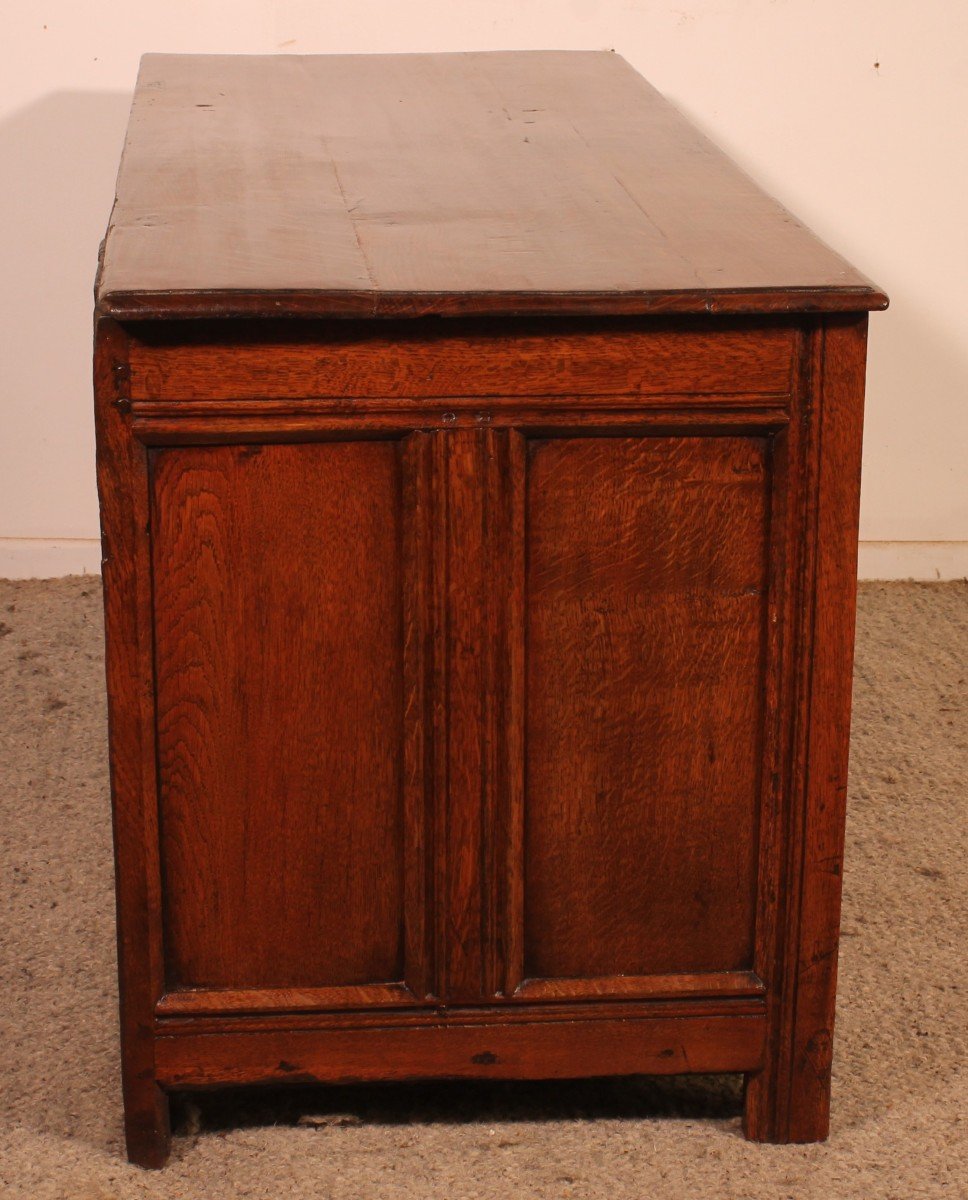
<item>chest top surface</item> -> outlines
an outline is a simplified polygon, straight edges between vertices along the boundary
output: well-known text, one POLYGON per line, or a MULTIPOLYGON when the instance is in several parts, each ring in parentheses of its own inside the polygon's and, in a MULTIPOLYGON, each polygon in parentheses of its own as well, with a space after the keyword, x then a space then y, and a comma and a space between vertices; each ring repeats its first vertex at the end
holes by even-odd
POLYGON ((887 297, 758 187, 620 57, 612 53, 548 51, 394 55, 282 56, 147 55, 142 61, 97 288, 98 311, 112 316, 385 316, 445 314, 858 311, 885 307, 887 297))

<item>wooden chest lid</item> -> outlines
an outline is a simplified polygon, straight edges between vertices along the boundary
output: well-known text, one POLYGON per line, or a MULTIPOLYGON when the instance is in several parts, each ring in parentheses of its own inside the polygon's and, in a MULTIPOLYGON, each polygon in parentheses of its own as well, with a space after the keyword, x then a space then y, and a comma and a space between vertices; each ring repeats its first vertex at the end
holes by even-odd
POLYGON ((118 317, 285 316, 372 316, 547 313, 587 314, 848 311, 884 308, 887 297, 761 190, 618 56, 607 52, 483 52, 451 54, 300 56, 146 55, 142 62, 97 287, 98 312, 118 317))

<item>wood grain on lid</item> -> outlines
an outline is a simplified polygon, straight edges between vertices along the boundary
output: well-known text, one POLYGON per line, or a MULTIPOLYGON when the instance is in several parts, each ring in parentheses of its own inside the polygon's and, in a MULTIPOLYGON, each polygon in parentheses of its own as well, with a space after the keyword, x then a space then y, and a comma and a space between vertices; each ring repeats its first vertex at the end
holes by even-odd
POLYGON ((452 54, 311 56, 146 55, 142 63, 97 290, 100 313, 119 317, 259 315, 374 316, 449 314, 832 311, 883 308, 887 298, 759 188, 617 55, 605 52, 484 52, 452 54))

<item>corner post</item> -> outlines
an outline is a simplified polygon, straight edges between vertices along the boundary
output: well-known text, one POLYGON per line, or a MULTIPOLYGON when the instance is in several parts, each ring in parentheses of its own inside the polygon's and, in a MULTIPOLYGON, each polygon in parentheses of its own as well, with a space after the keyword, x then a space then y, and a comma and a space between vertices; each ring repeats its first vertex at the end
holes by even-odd
POLYGON ((805 441, 797 534, 803 549, 794 609, 795 673, 791 760, 783 819, 784 829, 780 889, 784 902, 777 933, 770 993, 767 1059, 763 1070, 747 1077, 744 1130, 750 1140, 782 1143, 823 1141, 828 1135, 851 704, 867 314, 827 316, 815 332, 812 376, 803 410, 805 441))
POLYGON ((111 785, 115 855, 122 1073, 126 1144, 129 1160, 143 1167, 163 1167, 170 1151, 169 1102, 155 1078, 153 1011, 163 987, 160 928, 160 888, 157 857, 157 806, 153 743, 150 605, 147 549, 138 533, 147 523, 147 463, 144 448, 134 441, 127 419, 127 334, 115 321, 98 316, 95 323, 94 379, 98 485, 101 521, 111 785))

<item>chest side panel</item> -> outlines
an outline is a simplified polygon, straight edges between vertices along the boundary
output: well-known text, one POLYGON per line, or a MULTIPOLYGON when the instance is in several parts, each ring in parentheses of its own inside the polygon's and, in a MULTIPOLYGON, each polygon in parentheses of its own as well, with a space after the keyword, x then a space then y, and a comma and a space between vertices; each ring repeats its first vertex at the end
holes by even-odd
POLYGON ((753 955, 769 490, 769 443, 765 437, 563 437, 531 441, 526 488, 526 763, 524 813, 524 975, 533 979, 612 977, 740 971, 751 968, 753 955))
POLYGON ((179 987, 265 988, 343 986, 402 978, 401 752, 402 690, 400 467, 397 443, 382 442, 190 447, 155 451, 151 483, 158 752, 168 985, 179 987))

